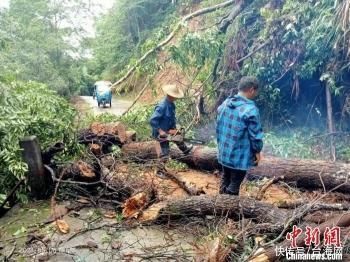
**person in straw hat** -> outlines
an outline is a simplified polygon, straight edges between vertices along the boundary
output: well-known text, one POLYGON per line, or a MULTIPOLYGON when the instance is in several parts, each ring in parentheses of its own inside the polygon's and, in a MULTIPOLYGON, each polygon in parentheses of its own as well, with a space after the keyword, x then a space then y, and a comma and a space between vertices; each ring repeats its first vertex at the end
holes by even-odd
MULTIPOLYGON (((167 160, 169 155, 170 147, 168 138, 169 134, 171 137, 180 133, 176 128, 176 113, 175 100, 184 97, 184 93, 180 88, 175 85, 164 85, 162 88, 167 97, 161 100, 155 108, 150 120, 150 124, 152 128, 152 137, 159 141, 161 150, 160 155, 161 160, 158 169, 157 173, 160 177, 164 175, 162 171, 164 164, 167 160)), ((183 142, 174 142, 183 153, 188 154, 192 148, 188 146, 183 142)))

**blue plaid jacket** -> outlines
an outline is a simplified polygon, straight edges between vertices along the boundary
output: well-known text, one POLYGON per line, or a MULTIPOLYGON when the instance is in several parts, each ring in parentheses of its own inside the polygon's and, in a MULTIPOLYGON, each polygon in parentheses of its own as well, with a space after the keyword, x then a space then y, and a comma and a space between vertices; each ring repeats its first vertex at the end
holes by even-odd
POLYGON ((217 124, 216 128, 218 148, 218 160, 221 165, 234 169, 247 170, 254 165, 255 154, 261 152, 263 145, 263 134, 260 119, 259 111, 254 102, 240 95, 235 95, 235 96, 227 98, 218 109, 217 124))
POLYGON ((159 128, 166 132, 170 130, 171 129, 175 129, 176 127, 176 119, 175 112, 176 108, 174 103, 170 101, 169 101, 166 96, 155 108, 155 110, 151 117, 150 122, 150 124, 152 128, 152 137, 157 138, 159 134, 158 130, 159 128))

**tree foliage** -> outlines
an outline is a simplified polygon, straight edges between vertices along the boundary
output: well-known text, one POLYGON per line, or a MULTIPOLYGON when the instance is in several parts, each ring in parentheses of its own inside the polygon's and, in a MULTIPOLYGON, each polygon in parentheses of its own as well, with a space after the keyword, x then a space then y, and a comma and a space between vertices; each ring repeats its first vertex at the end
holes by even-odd
POLYGON ((256 75, 264 85, 261 105, 263 109, 270 108, 268 114, 275 115, 278 120, 284 110, 291 110, 295 113, 297 109, 291 107, 300 97, 304 97, 304 103, 298 108, 310 106, 313 113, 316 114, 314 103, 315 95, 321 94, 316 106, 323 108, 321 112, 325 115, 325 104, 320 104, 324 96, 323 85, 327 85, 332 89, 334 97, 335 111, 339 113, 350 90, 346 84, 349 65, 347 61, 348 51, 346 41, 348 24, 346 18, 349 11, 343 1, 326 0, 304 1, 284 0, 286 1, 253 1, 239 17, 234 22, 227 34, 226 47, 222 61, 219 81, 227 81, 231 83, 223 88, 232 88, 232 80, 237 81, 241 75, 256 75), (238 60, 253 52, 252 56, 242 62, 238 60), (267 44, 257 52, 253 51, 263 43, 267 44), (306 83, 314 83, 312 88, 306 85, 306 83), (316 84, 319 90, 314 89, 316 84), (281 4, 275 6, 277 2, 281 4))
POLYGON ((11 0, 9 8, 0 10, 0 77, 10 77, 22 81, 34 81, 45 83, 53 89, 66 96, 73 94, 86 84, 87 80, 82 77, 83 73, 84 52, 79 44, 82 41, 84 30, 78 21, 73 22, 73 18, 79 17, 83 13, 88 11, 86 4, 81 0, 68 1, 68 0, 61 1, 39 0, 32 1, 22 0, 11 0))
POLYGON ((102 75, 102 77, 110 79, 115 79, 116 75, 126 69, 127 65, 140 56, 145 51, 156 45, 169 30, 169 26, 173 20, 171 16, 174 10, 170 0, 141 0, 133 1, 121 0, 116 1, 112 9, 104 16, 97 21, 97 33, 96 37, 92 42, 92 49, 94 54, 93 71, 95 75, 102 75))
POLYGON ((59 97, 56 93, 43 84, 32 82, 25 83, 21 82, 11 82, 7 84, 0 84, 0 194, 7 193, 13 186, 16 181, 24 178, 27 167, 21 159, 21 153, 19 145, 19 141, 24 137, 30 135, 36 135, 40 141, 42 150, 60 141, 65 143, 69 149, 74 140, 73 134, 73 123, 75 115, 75 111, 64 98, 59 97))

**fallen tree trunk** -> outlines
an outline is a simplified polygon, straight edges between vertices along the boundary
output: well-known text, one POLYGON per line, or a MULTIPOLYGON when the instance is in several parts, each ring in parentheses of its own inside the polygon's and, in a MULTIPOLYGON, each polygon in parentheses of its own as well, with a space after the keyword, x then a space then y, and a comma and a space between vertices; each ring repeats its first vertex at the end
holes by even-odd
MULTIPOLYGON (((217 159, 217 150, 212 148, 204 147, 194 147, 188 155, 184 155, 178 148, 172 147, 170 153, 171 158, 175 159, 187 164, 192 167, 203 170, 212 171, 220 168, 217 159)), ((123 146, 122 151, 124 155, 135 161, 147 161, 151 159, 155 160, 158 158, 160 151, 160 147, 158 142, 154 141, 148 141, 150 142, 131 143, 123 146)))
POLYGON ((275 207, 273 205, 247 198, 241 198, 237 196, 222 195, 212 196, 202 195, 204 196, 195 196, 170 202, 164 207, 160 209, 158 219, 161 220, 162 218, 167 219, 177 217, 202 216, 209 215, 228 217, 233 218, 238 220, 242 215, 246 218, 251 218, 255 220, 259 223, 271 223, 279 226, 283 228, 283 223, 287 220, 290 215, 289 212, 275 207))
POLYGON ((348 180, 350 173, 350 165, 345 163, 321 161, 319 160, 308 160, 286 159, 271 157, 266 157, 258 167, 255 167, 249 171, 249 175, 254 175, 268 177, 272 178, 284 176, 283 180, 288 183, 294 182, 298 188, 315 188, 327 190, 333 190, 345 193, 350 193, 350 184, 348 180))
MULTIPOLYGON (((259 165, 248 171, 248 179, 258 177, 279 178, 288 183, 294 183, 296 187, 302 188, 332 190, 346 193, 350 192, 350 184, 347 179, 350 175, 350 164, 335 162, 337 163, 315 160, 284 159, 273 157, 265 157, 259 165)), ((185 163, 194 168, 203 170, 212 171, 220 168, 217 157, 217 149, 213 148, 203 147, 195 147, 188 155, 184 155, 181 151, 173 147, 170 152, 171 158, 185 163)), ((145 160, 154 159, 158 158, 159 148, 158 142, 152 141, 151 142, 133 143, 123 146, 122 150, 124 154, 132 159, 140 161, 145 160)))

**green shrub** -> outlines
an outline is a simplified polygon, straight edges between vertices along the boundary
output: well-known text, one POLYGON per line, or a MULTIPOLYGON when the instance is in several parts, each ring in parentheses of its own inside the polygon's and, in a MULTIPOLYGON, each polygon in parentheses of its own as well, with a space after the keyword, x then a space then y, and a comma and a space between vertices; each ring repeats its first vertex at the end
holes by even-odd
MULTIPOLYGON (((319 133, 319 130, 306 128, 304 129, 294 129, 283 132, 269 132, 265 134, 264 145, 264 149, 267 154, 271 154, 282 157, 287 158, 317 159, 330 160, 330 136, 319 133)), ((350 157, 349 142, 349 137, 337 136, 334 139, 334 143, 336 147, 337 160, 348 161, 350 157)))
POLYGON ((75 115, 75 111, 64 98, 59 97, 56 93, 45 86, 45 85, 34 82, 23 83, 19 82, 13 82, 8 84, 0 84, 0 194, 6 194, 13 186, 16 181, 23 178, 27 169, 26 165, 21 159, 21 153, 19 145, 20 138, 30 135, 36 135, 41 143, 42 150, 60 141, 69 146, 74 146, 73 126, 75 115))

